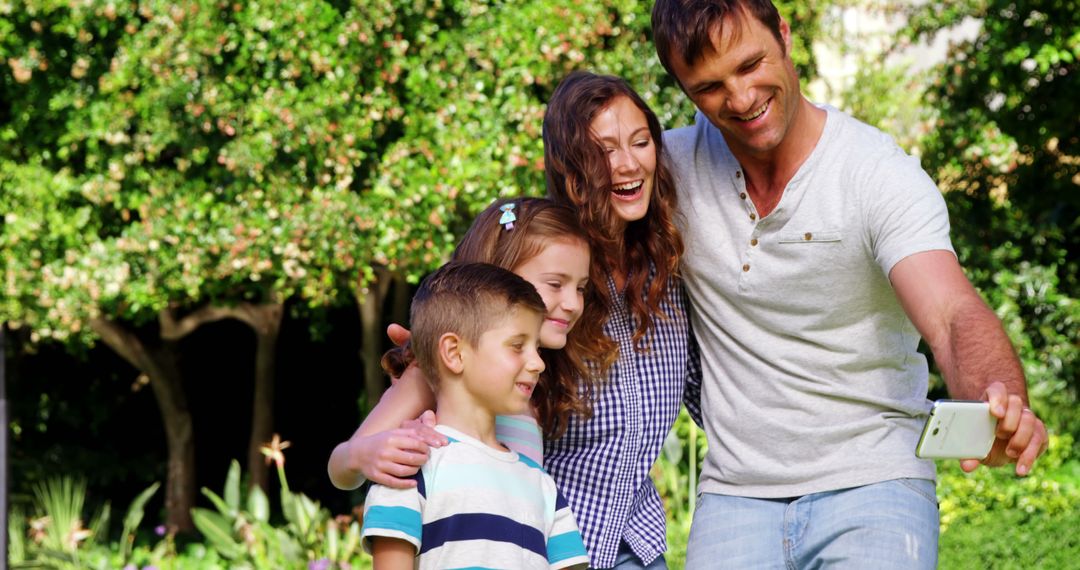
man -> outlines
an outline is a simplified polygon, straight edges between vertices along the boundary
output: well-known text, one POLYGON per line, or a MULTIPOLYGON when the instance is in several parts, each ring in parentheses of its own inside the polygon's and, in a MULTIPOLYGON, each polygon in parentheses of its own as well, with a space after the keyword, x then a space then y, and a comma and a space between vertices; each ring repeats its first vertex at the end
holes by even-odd
MULTIPOLYGON (((939 525, 932 462, 913 455, 927 409, 928 366, 917 350, 920 335, 928 342, 953 398, 987 400, 998 421, 997 442, 983 463, 994 466, 1015 462, 1017 475, 1026 475, 1048 441, 1044 425, 1027 407, 1026 380, 1000 323, 965 278, 951 247, 945 204, 932 179, 886 135, 832 108, 815 106, 803 96, 790 54, 791 31, 769 0, 656 0, 652 22, 658 57, 699 110, 694 126, 668 132, 664 141, 677 178, 686 250, 682 271, 694 309, 692 323, 702 350, 702 410, 709 443, 687 555, 687 568, 819 567, 935 568, 939 525)), ((980 462, 966 459, 962 468, 972 471, 980 462)))

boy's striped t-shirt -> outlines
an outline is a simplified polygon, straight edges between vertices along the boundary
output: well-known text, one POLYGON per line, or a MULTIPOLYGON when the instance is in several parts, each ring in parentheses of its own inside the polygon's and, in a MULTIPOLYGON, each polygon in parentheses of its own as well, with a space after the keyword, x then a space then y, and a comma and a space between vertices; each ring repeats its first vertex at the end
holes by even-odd
POLYGON ((416 567, 422 569, 477 568, 554 569, 587 566, 588 558, 581 535, 567 502, 557 490, 553 479, 535 462, 513 451, 498 451, 445 425, 435 427, 450 439, 450 445, 432 450, 429 460, 415 477, 418 486, 411 489, 394 489, 378 485, 372 485, 366 500, 362 533, 365 550, 370 551, 371 537, 388 537, 407 541, 415 547, 418 555, 416 567))

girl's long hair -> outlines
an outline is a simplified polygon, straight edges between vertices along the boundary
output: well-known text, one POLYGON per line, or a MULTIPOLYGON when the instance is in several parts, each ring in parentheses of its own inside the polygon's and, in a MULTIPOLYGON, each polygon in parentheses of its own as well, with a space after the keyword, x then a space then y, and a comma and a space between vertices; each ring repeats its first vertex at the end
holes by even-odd
POLYGON ((684 243, 673 221, 677 201, 673 178, 663 158, 662 128, 655 114, 634 90, 621 78, 576 70, 562 80, 552 96, 543 120, 543 137, 548 195, 556 202, 574 207, 589 238, 592 252, 591 277, 607 311, 613 304, 606 285, 608 276, 623 270, 626 278, 624 297, 637 324, 633 336, 634 348, 642 350, 641 341, 652 325, 666 294, 669 277, 677 276, 684 243), (611 172, 607 155, 591 129, 592 120, 618 97, 627 97, 645 116, 657 155, 653 187, 647 213, 643 219, 626 224, 623 232, 612 204, 611 172))
MULTIPOLYGON (((585 291, 583 311, 567 338, 567 343, 563 349, 541 349, 546 368, 531 400, 537 408, 538 420, 547 438, 554 439, 565 433, 568 416, 573 414, 587 420, 592 414, 590 402, 594 387, 616 356, 615 344, 601 331, 606 315, 605 306, 597 293, 604 285, 591 280, 585 291)), ((578 241, 588 249, 589 236, 582 230, 574 211, 544 198, 500 198, 479 214, 453 254, 453 261, 490 263, 512 271, 542 252, 545 247, 555 241, 578 241), (503 205, 512 204, 516 218, 510 231, 499 223, 503 205)))

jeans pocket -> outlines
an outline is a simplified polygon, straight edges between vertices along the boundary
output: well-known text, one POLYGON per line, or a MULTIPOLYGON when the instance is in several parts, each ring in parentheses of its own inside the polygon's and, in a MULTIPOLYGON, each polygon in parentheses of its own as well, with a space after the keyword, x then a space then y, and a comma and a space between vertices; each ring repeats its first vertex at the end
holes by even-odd
POLYGON ((939 505, 936 495, 936 484, 932 481, 924 479, 905 478, 895 480, 900 484, 914 492, 928 501, 937 509, 939 505))

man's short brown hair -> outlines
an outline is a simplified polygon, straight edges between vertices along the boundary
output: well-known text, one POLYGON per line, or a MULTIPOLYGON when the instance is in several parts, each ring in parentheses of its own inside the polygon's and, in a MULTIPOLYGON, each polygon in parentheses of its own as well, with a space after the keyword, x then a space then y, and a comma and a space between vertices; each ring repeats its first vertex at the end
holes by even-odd
POLYGON ((693 66, 708 51, 713 49, 714 37, 719 37, 725 18, 730 16, 736 23, 747 14, 758 20, 770 30, 781 46, 781 50, 786 49, 780 28, 780 15, 771 0, 656 0, 652 12, 652 29, 654 44, 659 60, 671 76, 677 78, 671 64, 674 57, 680 57, 687 67, 693 66))

